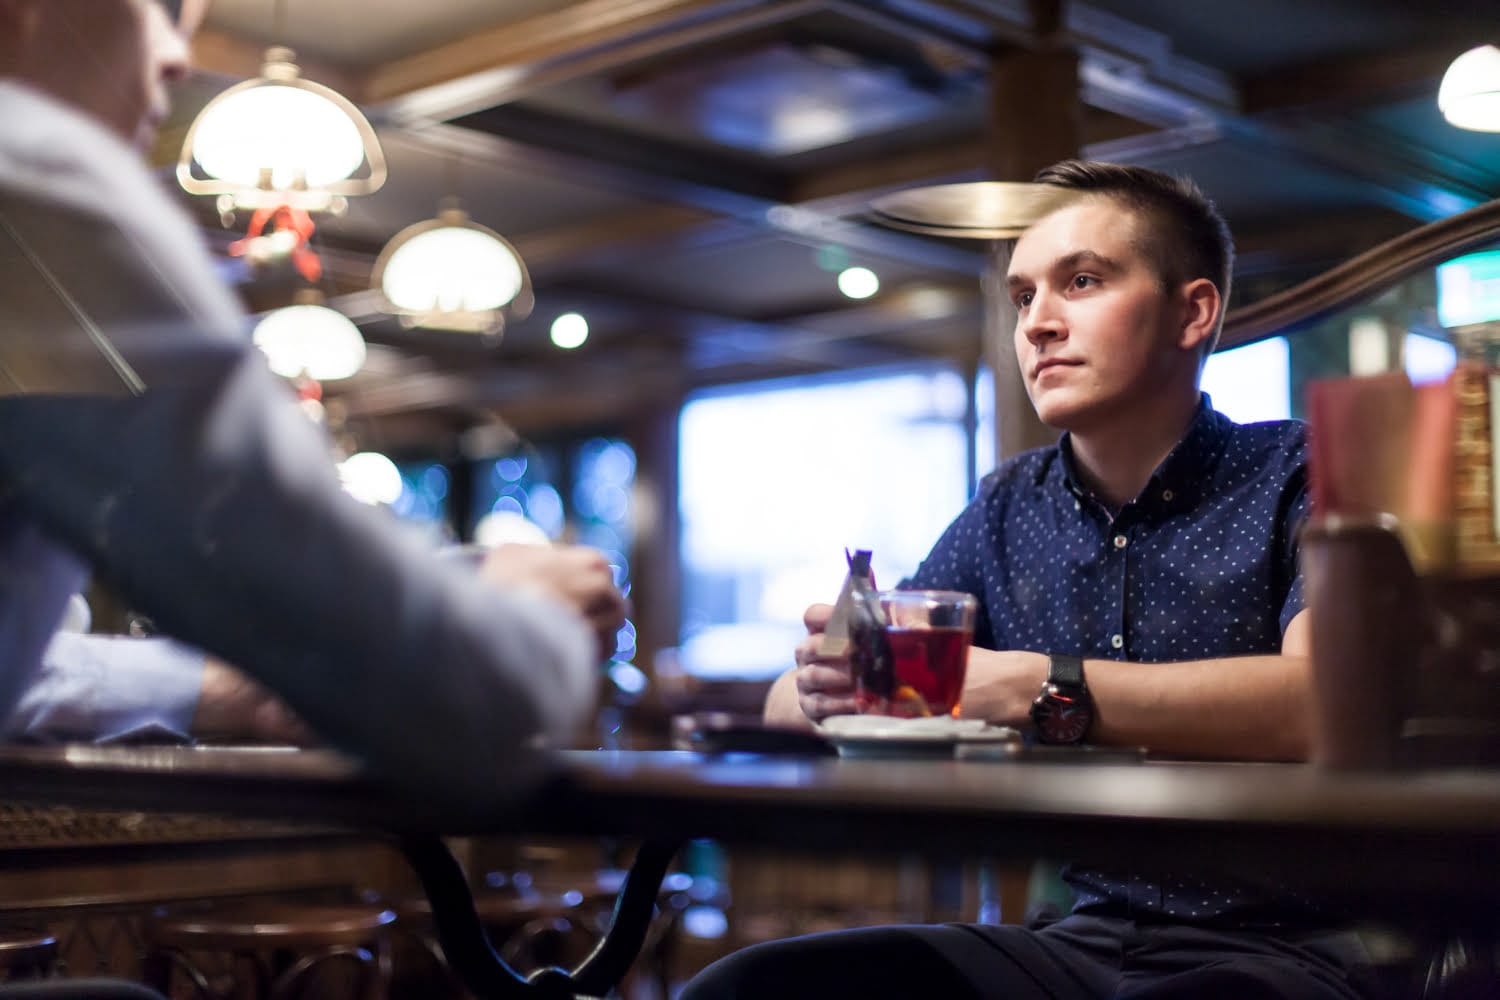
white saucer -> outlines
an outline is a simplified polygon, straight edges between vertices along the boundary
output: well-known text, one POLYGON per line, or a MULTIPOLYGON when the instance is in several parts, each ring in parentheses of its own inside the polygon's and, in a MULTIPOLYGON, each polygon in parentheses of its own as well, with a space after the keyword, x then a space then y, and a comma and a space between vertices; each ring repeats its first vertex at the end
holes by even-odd
POLYGON ((956 746, 975 744, 1021 743, 1021 734, 1011 727, 991 725, 980 719, 955 719, 948 717, 935 717, 907 719, 869 715, 845 715, 826 718, 818 727, 818 732, 836 747, 842 758, 953 757, 956 746))

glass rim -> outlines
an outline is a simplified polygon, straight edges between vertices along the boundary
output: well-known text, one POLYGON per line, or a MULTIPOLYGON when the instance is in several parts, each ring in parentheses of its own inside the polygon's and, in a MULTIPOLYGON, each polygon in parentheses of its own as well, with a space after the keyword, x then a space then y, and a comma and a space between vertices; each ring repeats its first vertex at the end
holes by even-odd
POLYGON ((893 589, 877 591, 878 600, 885 601, 895 599, 920 599, 933 603, 967 603, 978 607, 978 600, 973 594, 961 591, 930 589, 893 589))

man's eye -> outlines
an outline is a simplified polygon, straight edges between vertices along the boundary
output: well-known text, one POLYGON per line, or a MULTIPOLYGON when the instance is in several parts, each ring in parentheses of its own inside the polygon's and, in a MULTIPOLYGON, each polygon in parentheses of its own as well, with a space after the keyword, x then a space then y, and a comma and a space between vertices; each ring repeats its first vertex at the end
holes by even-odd
POLYGON ((1097 280, 1092 276, 1083 274, 1075 275, 1072 283, 1074 288, 1081 289, 1086 288, 1097 283, 1097 280))
POLYGON ((1014 304, 1017 308, 1024 308, 1030 305, 1033 298, 1033 293, 1029 292, 1022 292, 1015 295, 1013 300, 1014 304))

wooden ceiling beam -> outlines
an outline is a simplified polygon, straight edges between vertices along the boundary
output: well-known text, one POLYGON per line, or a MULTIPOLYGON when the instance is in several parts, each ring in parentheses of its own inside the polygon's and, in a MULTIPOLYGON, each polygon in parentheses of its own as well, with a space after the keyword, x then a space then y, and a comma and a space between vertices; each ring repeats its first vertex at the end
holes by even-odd
POLYGON ((601 129, 553 119, 529 110, 506 106, 470 116, 460 124, 437 126, 446 137, 468 132, 473 142, 509 147, 504 155, 530 160, 540 169, 592 177, 597 182, 661 202, 672 202, 722 217, 715 225, 733 239, 751 239, 769 229, 800 239, 843 242, 893 259, 974 274, 979 250, 971 253, 908 234, 861 225, 842 218, 843 212, 862 211, 869 199, 827 205, 798 203, 794 180, 770 171, 746 168, 740 160, 725 155, 686 150, 679 145, 621 133, 600 145, 601 129))
POLYGON ((512 101, 536 89, 785 20, 823 7, 821 0, 582 0, 559 10, 516 21, 378 67, 366 74, 359 95, 363 103, 378 106, 383 120, 409 124, 449 119, 476 110, 512 101))
POLYGON ((1298 272, 1324 268, 1341 262, 1411 229, 1410 220, 1392 211, 1358 211, 1266 222, 1253 226, 1238 225, 1235 232, 1237 278, 1256 274, 1298 272))
POLYGON ((1321 115, 1348 116, 1369 108, 1427 95, 1435 98, 1440 79, 1457 52, 1451 46, 1435 47, 1430 46, 1367 54, 1356 57, 1320 60, 1241 79, 1242 111, 1251 116, 1290 111, 1315 112, 1321 115))
MULTIPOLYGON (((235 81, 253 78, 260 75, 268 46, 206 26, 194 36, 191 49, 193 70, 196 75, 211 74, 235 81)), ((364 85, 363 77, 345 68, 321 61, 307 61, 297 54, 297 62, 302 78, 327 86, 356 101, 364 85)))
POLYGON ((717 222, 720 217, 691 205, 669 204, 651 204, 606 216, 517 237, 512 241, 525 262, 534 280, 545 280, 550 274, 565 271, 599 255, 615 254, 649 244, 657 244, 701 230, 704 226, 717 222))

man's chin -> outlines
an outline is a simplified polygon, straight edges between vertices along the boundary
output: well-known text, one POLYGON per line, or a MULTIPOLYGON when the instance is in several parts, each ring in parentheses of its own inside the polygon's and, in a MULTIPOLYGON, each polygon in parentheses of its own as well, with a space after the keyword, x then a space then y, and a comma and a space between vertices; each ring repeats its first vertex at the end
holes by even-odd
POLYGON ((1052 393, 1046 393, 1040 400, 1032 399, 1039 421, 1051 428, 1060 431, 1073 429, 1081 417, 1086 415, 1088 407, 1075 401, 1057 397, 1052 393))

